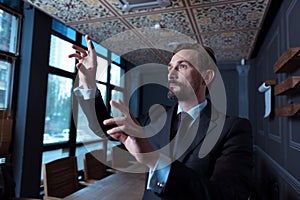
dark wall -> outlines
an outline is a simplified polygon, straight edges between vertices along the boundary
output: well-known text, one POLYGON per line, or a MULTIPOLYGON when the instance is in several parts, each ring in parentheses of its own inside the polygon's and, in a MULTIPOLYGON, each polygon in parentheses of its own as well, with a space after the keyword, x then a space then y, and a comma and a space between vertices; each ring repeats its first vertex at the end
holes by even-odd
MULTIPOLYGON (((300 75, 299 69, 289 74, 284 73, 280 74, 274 74, 273 65, 286 50, 291 47, 300 46, 300 28, 299 24, 300 14, 300 0, 285 0, 282 4, 278 13, 265 39, 257 56, 252 64, 252 72, 250 82, 250 118, 253 125, 254 141, 256 146, 255 157, 255 168, 256 184, 255 182, 256 199, 300 199, 300 138, 299 134, 300 128, 300 117, 282 117, 274 116, 274 112, 269 118, 264 118, 264 95, 257 92, 257 88, 266 80, 271 79, 276 79, 280 82, 287 78, 288 75, 300 75)), ((292 96, 273 96, 273 103, 272 110, 274 111, 274 107, 279 107, 292 102, 296 103, 300 103, 300 94, 292 96)))
POLYGON ((236 68, 239 63, 235 62, 226 62, 228 63, 221 62, 223 63, 218 63, 218 68, 222 77, 226 92, 227 106, 227 114, 231 116, 238 116, 239 114, 239 102, 238 104, 239 98, 239 86, 238 84, 239 80, 239 76, 238 72, 236 68))

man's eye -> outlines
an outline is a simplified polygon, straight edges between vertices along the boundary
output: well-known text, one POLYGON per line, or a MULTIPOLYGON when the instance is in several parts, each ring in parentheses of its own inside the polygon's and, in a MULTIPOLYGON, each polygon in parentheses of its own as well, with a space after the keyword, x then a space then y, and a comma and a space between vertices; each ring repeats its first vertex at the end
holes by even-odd
POLYGON ((178 67, 180 68, 178 69, 186 69, 187 67, 188 66, 184 64, 180 64, 178 67))

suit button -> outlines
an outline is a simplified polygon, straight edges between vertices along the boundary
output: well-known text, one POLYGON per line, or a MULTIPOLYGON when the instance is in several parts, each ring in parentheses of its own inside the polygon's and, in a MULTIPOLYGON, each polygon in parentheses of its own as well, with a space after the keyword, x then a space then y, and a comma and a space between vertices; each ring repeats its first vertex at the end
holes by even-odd
POLYGON ((159 182, 157 182, 157 186, 161 188, 164 187, 164 184, 159 182))

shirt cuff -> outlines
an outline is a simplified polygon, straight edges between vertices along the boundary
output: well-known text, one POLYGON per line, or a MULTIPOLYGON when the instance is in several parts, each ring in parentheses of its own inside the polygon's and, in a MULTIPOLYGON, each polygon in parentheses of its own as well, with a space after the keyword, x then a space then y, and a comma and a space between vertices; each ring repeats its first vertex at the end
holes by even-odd
POLYGON ((96 92, 97 88, 88 89, 84 89, 82 86, 78 86, 80 87, 77 87, 73 90, 75 95, 79 97, 83 97, 84 100, 87 100, 95 98, 96 94, 96 92))
POLYGON ((170 172, 171 164, 170 166, 171 161, 172 160, 168 157, 162 154, 160 154, 160 157, 156 163, 154 169, 149 171, 149 174, 147 182, 147 188, 145 189, 156 191, 154 192, 161 193, 167 181, 170 172))

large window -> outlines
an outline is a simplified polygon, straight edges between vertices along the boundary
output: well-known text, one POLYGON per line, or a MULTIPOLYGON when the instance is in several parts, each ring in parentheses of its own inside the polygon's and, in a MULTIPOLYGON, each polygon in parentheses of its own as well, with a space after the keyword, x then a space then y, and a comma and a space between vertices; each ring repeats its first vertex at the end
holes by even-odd
POLYGON ((16 60, 18 52, 17 50, 18 44, 19 18, 15 15, 4 10, 0 8, 0 109, 5 110, 10 109, 10 103, 12 92, 12 86, 14 67, 14 61, 16 60))
POLYGON ((5 60, 0 60, 0 109, 4 110, 8 108, 10 96, 11 90, 11 77, 12 73, 11 72, 13 67, 11 66, 14 65, 10 62, 5 60))
POLYGON ((49 73, 48 80, 47 100, 46 109, 45 127, 44 134, 44 144, 54 143, 59 142, 65 142, 69 140, 69 130, 71 118, 71 95, 73 82, 72 79, 56 75, 50 74, 49 73))
POLYGON ((16 16, 10 13, 5 11, 0 8, 0 33, 0 50, 2 51, 11 53, 16 54, 17 52, 18 35, 19 23, 19 18, 16 16))
POLYGON ((19 40, 20 18, 20 14, 5 7, 0 4, 0 139, 0 153, 4 154, 8 153, 10 141, 12 137, 12 127, 13 117, 14 113, 12 112, 13 108, 12 102, 13 86, 17 84, 14 79, 15 71, 15 64, 18 57, 19 40))
MULTIPOLYGON (((84 37, 72 29, 53 19, 52 28, 52 32, 50 44, 48 85, 47 96, 47 102, 44 133, 44 143, 43 164, 59 158, 74 155, 78 156, 78 166, 79 170, 83 169, 83 164, 82 157, 84 153, 96 149, 103 149, 107 150, 108 158, 110 153, 110 147, 116 144, 112 142, 107 142, 105 138, 100 138, 93 133, 88 126, 87 120, 80 107, 75 107, 76 111, 72 111, 72 92, 75 86, 75 80, 77 72, 75 65, 77 60, 68 58, 68 55, 75 52, 72 48, 72 44, 78 45, 86 49, 86 43, 84 37)), ((123 99, 123 93, 124 83, 120 81, 124 71, 121 66, 121 57, 93 41, 97 54, 98 68, 96 78, 98 88, 101 92, 104 102, 107 106, 110 99, 115 99, 119 98, 123 99)), ((108 108, 113 115, 117 115, 117 112, 108 108)))

